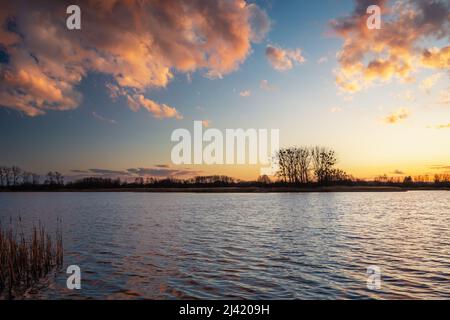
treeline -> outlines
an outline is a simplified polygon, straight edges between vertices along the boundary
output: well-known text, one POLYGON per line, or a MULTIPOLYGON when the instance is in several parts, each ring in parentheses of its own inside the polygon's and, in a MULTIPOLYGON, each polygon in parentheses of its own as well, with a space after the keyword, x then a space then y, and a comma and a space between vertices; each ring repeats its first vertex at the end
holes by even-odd
POLYGON ((444 187, 450 188, 450 174, 444 174, 396 177, 389 177, 385 175, 378 176, 371 181, 357 179, 336 167, 338 160, 334 150, 322 147, 291 147, 280 149, 275 158, 279 167, 275 177, 271 178, 265 175, 261 176, 255 181, 245 181, 222 175, 197 176, 192 178, 182 179, 171 177, 160 178, 139 176, 134 178, 123 180, 119 178, 107 178, 99 176, 86 177, 66 183, 63 175, 56 171, 50 171, 44 176, 23 170, 17 166, 0 166, 0 188, 4 190, 58 190, 144 188, 189 187, 247 187, 251 186, 262 187, 293 186, 315 187, 335 185, 362 186, 444 187))
POLYGON ((210 176, 198 176, 188 179, 166 178, 144 177, 137 177, 131 182, 122 180, 118 178, 87 177, 71 182, 67 183, 65 187, 69 189, 100 189, 123 188, 139 188, 174 187, 187 186, 185 187, 200 186, 232 186, 247 185, 252 182, 241 181, 224 175, 214 175, 210 176))
POLYGON ((411 176, 410 175, 404 176, 395 176, 397 177, 388 176, 385 174, 374 178, 373 184, 380 185, 386 185, 388 186, 393 185, 393 186, 401 184, 405 185, 426 186, 432 185, 441 186, 445 186, 450 187, 450 174, 444 174, 425 175, 421 175, 411 176))
POLYGON ((41 177, 41 175, 24 170, 17 166, 0 166, 0 187, 12 188, 12 189, 16 188, 45 186, 48 187, 59 187, 64 186, 64 178, 62 174, 56 171, 52 171, 48 172, 45 176, 41 177))

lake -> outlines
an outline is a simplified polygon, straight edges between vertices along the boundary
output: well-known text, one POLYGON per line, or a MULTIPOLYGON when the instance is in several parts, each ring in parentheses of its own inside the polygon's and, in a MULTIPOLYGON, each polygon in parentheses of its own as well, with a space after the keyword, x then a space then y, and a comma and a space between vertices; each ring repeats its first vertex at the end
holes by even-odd
POLYGON ((0 193, 0 218, 4 225, 20 215, 25 224, 36 224, 40 221, 50 230, 54 229, 58 218, 62 218, 64 246, 64 270, 44 280, 37 291, 26 296, 35 299, 218 299, 225 298, 235 299, 413 299, 450 298, 450 191, 415 191, 411 192, 359 193, 194 194, 184 193, 0 193), (81 290, 67 290, 65 269, 69 265, 79 265, 82 275, 81 290), (370 265, 380 268, 381 287, 376 291, 367 288, 367 269, 370 265))

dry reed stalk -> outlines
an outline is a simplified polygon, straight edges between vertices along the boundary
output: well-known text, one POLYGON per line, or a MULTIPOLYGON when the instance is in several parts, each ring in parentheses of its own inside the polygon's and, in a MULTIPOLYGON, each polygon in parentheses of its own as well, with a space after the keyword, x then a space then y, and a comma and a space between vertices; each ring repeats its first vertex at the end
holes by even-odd
POLYGON ((22 294, 55 268, 61 267, 63 263, 63 251, 62 234, 59 223, 54 242, 51 235, 45 231, 44 227, 39 223, 39 227, 33 226, 30 239, 26 238, 23 230, 18 234, 13 232, 12 224, 10 223, 9 228, 4 228, 0 222, 0 298, 11 299, 22 294))

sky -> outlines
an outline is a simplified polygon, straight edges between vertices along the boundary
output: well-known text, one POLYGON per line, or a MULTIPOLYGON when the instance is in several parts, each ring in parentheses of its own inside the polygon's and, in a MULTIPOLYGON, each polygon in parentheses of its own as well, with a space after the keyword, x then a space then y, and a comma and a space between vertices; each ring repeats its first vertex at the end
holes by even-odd
POLYGON ((280 146, 324 146, 334 149, 338 156, 338 167, 357 177, 369 179, 382 174, 393 176, 433 174, 450 171, 450 13, 448 1, 408 1, 367 0, 291 1, 272 0, 244 2, 240 0, 196 1, 59 1, 41 0, 32 2, 19 0, 0 7, 0 165, 18 165, 24 169, 43 174, 53 169, 73 178, 89 175, 118 176, 165 176, 182 177, 200 174, 224 174, 243 179, 256 179, 260 165, 173 165, 170 156, 172 147, 171 134, 177 128, 193 129, 193 121, 200 120, 208 127, 222 130, 239 128, 280 129, 280 146), (81 30, 67 30, 67 5, 75 3, 81 8, 81 30), (381 10, 381 30, 367 28, 367 6, 377 4, 381 10))

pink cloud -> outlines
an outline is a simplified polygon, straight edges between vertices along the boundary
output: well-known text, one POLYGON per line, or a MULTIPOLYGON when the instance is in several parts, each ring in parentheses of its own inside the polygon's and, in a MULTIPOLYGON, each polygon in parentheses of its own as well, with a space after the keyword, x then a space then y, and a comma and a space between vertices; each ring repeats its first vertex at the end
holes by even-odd
POLYGON ((336 84, 342 89, 349 92, 355 92, 372 85, 376 82, 386 82, 396 78, 402 81, 413 81, 413 73, 422 67, 441 69, 450 69, 450 52, 449 47, 440 48, 424 48, 424 43, 432 39, 440 40, 450 36, 450 26, 448 13, 450 9, 448 1, 419 1, 411 0, 390 2, 392 6, 388 5, 387 0, 357 0, 354 10, 349 16, 332 20, 331 25, 336 34, 344 39, 342 48, 337 55, 339 66, 336 71, 336 84), (379 5, 382 13, 382 25, 380 30, 372 30, 366 27, 368 15, 366 11, 369 5, 379 5))
MULTIPOLYGON (((240 0, 197 1, 185 0, 126 1, 122 0, 110 1, 82 0, 77 3, 82 9, 82 30, 68 30, 65 26, 66 8, 70 3, 66 1, 43 0, 34 2, 17 1, 2 3, 0 25, 15 24, 14 28, 0 28, 0 42, 5 48, 9 61, 0 68, 0 100, 3 106, 19 110, 31 116, 44 114, 48 110, 67 110, 77 108, 83 97, 75 88, 89 72, 98 72, 110 75, 114 79, 115 93, 111 96, 126 95, 120 90, 126 90, 127 94, 142 95, 147 89, 165 87, 174 76, 174 72, 190 73, 199 71, 211 77, 220 77, 236 70, 251 52, 251 43, 261 41, 271 25, 266 13, 255 4, 247 4, 240 0)), ((177 117, 175 108, 150 102, 138 101, 142 107, 148 110, 157 117, 177 117)))
POLYGON ((291 69, 297 64, 302 64, 306 61, 302 54, 302 50, 298 48, 294 50, 287 49, 283 49, 275 46, 269 45, 266 49, 266 57, 271 65, 275 70, 282 71, 286 71, 291 69))

